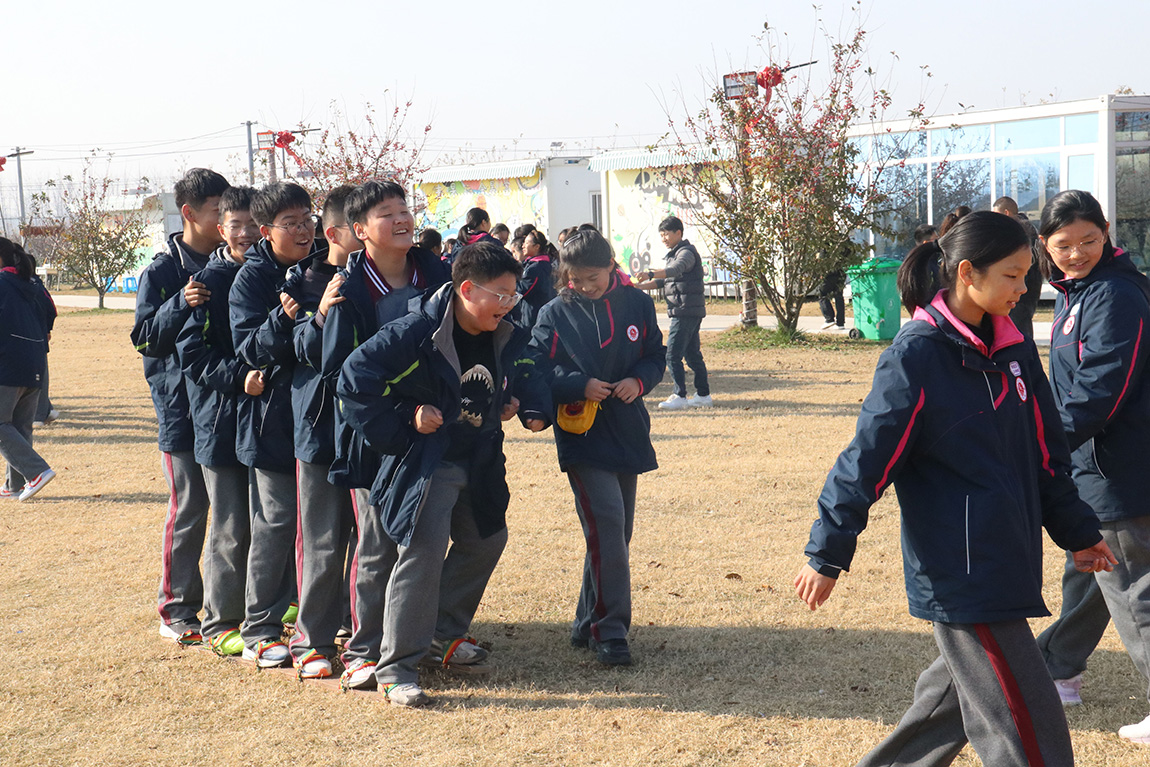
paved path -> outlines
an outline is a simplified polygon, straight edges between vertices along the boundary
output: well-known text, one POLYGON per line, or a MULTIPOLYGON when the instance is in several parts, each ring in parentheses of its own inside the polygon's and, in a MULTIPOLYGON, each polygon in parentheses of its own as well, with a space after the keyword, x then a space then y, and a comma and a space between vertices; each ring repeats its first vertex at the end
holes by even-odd
MULTIPOLYGON (((703 319, 701 331, 722 331, 739 323, 739 315, 711 314, 703 319)), ((94 296, 71 296, 59 294, 52 294, 57 306, 81 308, 96 308, 99 300, 94 296)), ((135 295, 105 294, 105 308, 134 310, 135 306, 135 295)), ((821 317, 799 317, 799 329, 807 333, 822 333, 839 334, 844 331, 822 331, 823 322, 821 317)), ((1039 345, 1048 345, 1051 329, 1051 322, 1036 322, 1035 327, 1039 345)), ((777 323, 772 315, 760 311, 759 324, 764 327, 775 327, 777 323)), ((664 312, 660 312, 659 323, 665 333, 669 328, 670 320, 664 312)), ((846 327, 853 328, 853 320, 848 317, 846 327)))

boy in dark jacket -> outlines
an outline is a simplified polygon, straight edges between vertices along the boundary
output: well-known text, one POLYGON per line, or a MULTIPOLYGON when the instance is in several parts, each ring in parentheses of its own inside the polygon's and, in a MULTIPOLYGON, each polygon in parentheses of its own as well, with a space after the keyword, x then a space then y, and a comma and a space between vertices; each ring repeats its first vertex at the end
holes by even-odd
POLYGON ((285 307, 279 296, 289 269, 308 255, 313 247, 315 226, 309 193, 294 183, 269 184, 253 197, 251 212, 263 236, 247 254, 231 288, 229 299, 232 337, 238 359, 259 372, 264 387, 258 397, 243 397, 238 401, 236 456, 252 470, 258 506, 251 517, 251 543, 248 557, 245 618, 240 630, 245 644, 244 657, 265 668, 281 665, 291 657, 287 647, 281 642, 282 622, 292 600, 292 560, 297 522, 297 511, 291 387, 295 360, 292 332, 296 314, 285 307))
MULTIPOLYGON (((345 217, 354 235, 365 247, 349 256, 346 269, 336 277, 338 293, 325 317, 316 317, 315 324, 323 329, 321 373, 330 390, 334 390, 345 361, 354 350, 373 336, 380 327, 409 313, 409 303, 429 290, 437 289, 450 279, 449 267, 432 253, 412 245, 415 221, 407 206, 403 187, 388 181, 368 181, 350 195, 345 204, 345 217)), ((394 545, 388 541, 377 516, 371 514, 368 493, 379 467, 379 457, 351 427, 337 407, 335 414, 335 457, 329 477, 333 484, 353 490, 358 536, 352 566, 352 635, 342 656, 346 669, 341 681, 345 687, 374 687, 383 629, 383 592, 394 562, 394 545)))
POLYGON ((331 483, 328 475, 335 456, 335 388, 321 375, 323 322, 334 304, 343 301, 337 293, 344 280, 336 273, 346 266, 349 253, 362 247, 343 215, 347 198, 357 188, 347 184, 331 191, 325 199, 322 218, 327 248, 312 254, 289 269, 281 297, 285 309, 297 316, 293 333, 296 358, 292 386, 299 508, 299 537, 296 544, 296 566, 299 607, 296 628, 290 647, 300 678, 321 678, 330 676, 336 636, 348 613, 348 591, 343 574, 355 521, 350 492, 331 483))
POLYGON ((170 496, 164 525, 158 605, 161 620, 160 635, 185 644, 198 644, 201 638, 199 612, 203 606, 203 583, 199 564, 207 523, 208 499, 203 476, 193 451, 194 436, 184 376, 176 355, 176 338, 196 306, 208 299, 205 287, 190 278, 206 266, 210 253, 220 242, 218 204, 229 183, 219 174, 201 167, 189 171, 174 187, 185 229, 170 236, 168 251, 159 253, 140 275, 134 324, 131 334, 132 343, 144 358, 143 365, 159 424, 159 447, 170 496))
POLYGON ((442 663, 471 664, 482 662, 488 653, 467 637, 470 624, 506 542, 505 514, 509 499, 502 448, 502 421, 518 412, 526 427, 536 431, 546 427, 547 396, 525 355, 528 333, 503 319, 519 300, 515 288, 522 267, 501 246, 482 243, 462 249, 453 265, 453 282, 426 298, 419 310, 387 325, 347 358, 337 389, 346 419, 383 458, 370 496, 371 508, 395 547, 395 566, 387 583, 381 659, 375 675, 388 701, 401 706, 422 706, 431 702, 418 685, 418 664, 430 650, 442 663), (523 397, 522 411, 515 393, 523 397))
POLYGON ((204 556, 204 615, 201 632, 204 640, 219 655, 238 655, 244 650, 238 627, 243 619, 247 556, 250 538, 250 472, 236 457, 236 404, 239 397, 259 395, 263 386, 259 372, 247 366, 236 357, 231 333, 228 300, 231 286, 244 260, 245 251, 259 234, 251 230, 250 203, 254 190, 249 187, 228 188, 219 200, 219 227, 226 241, 212 255, 206 267, 194 275, 194 283, 200 285, 206 301, 195 306, 176 340, 177 354, 186 382, 194 437, 194 456, 201 469, 212 513, 204 556))
POLYGON ((701 353, 699 332, 702 319, 706 316, 704 281, 705 276, 700 256, 694 246, 683 237, 684 228, 681 219, 671 216, 662 221, 657 229, 663 242, 669 249, 664 270, 652 270, 636 275, 641 289, 664 288, 671 325, 667 338, 667 368, 672 377, 673 391, 670 397, 657 406, 662 410, 679 410, 691 407, 710 407, 712 403, 706 366, 701 353), (696 394, 688 399, 685 378, 684 359, 693 372, 696 394))

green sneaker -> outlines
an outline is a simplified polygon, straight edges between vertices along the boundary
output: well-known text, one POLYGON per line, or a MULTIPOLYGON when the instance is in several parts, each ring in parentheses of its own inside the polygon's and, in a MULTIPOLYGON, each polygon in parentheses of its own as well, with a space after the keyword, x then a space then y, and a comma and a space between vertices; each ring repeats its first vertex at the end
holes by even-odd
POLYGON ((207 643, 211 650, 221 657, 240 655, 246 647, 238 629, 232 629, 208 638, 207 643))
POLYGON ((294 625, 298 617, 298 603, 292 601, 282 617, 282 623, 288 625, 294 625))

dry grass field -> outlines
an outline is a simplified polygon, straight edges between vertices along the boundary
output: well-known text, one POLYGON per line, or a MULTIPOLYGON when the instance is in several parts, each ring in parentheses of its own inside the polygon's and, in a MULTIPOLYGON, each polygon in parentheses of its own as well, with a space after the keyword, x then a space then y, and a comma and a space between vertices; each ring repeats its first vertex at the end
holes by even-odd
MULTIPOLYGON (((854 566, 823 610, 812 614, 794 598, 791 587, 825 473, 850 436, 880 348, 869 343, 786 350, 724 350, 705 339, 717 408, 652 416, 661 469, 641 478, 633 551, 635 667, 606 670, 566 643, 583 556, 570 490, 557 469, 551 437, 513 429, 506 443, 513 480, 509 546, 478 614, 474 634, 492 648, 497 671, 485 679, 430 676, 426 684, 441 704, 428 711, 395 710, 369 694, 345 694, 159 640, 154 606, 165 490, 155 443, 154 418, 139 360, 128 341, 129 312, 74 312, 60 316, 51 355, 53 396, 62 420, 37 434, 38 444, 60 476, 33 502, 0 504, 0 765, 375 764, 466 765, 849 765, 888 733, 910 701, 917 674, 936 656, 928 624, 907 616, 893 492, 876 506, 854 566)), ((1146 765, 1150 751, 1118 740, 1115 729, 1145 717, 1144 685, 1111 629, 1090 665, 1083 707, 1068 713, 1080 767, 1146 765)), ((1046 601, 1057 610, 1061 553, 1048 547, 1046 601)), ((651 409, 668 391, 664 384, 648 398, 651 409)), ((956 764, 979 763, 968 748, 956 764)))

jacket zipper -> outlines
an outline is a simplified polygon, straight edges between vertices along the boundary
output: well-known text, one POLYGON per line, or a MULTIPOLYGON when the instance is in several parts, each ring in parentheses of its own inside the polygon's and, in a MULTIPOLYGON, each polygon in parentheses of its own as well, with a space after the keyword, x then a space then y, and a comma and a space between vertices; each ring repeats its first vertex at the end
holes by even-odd
POLYGON ((969 576, 971 572, 970 559, 970 542, 969 519, 969 510, 970 512, 969 502, 970 496, 967 494, 965 504, 965 529, 966 551, 966 571, 969 576))
POLYGON ((995 400, 992 388, 990 383, 988 374, 984 370, 983 372, 985 381, 986 381, 992 409, 995 409, 995 400))
POLYGON ((1096 438, 1092 437, 1090 441, 1091 447, 1091 451, 1094 462, 1099 475, 1104 479, 1108 479, 1102 470, 1098 459, 1096 447, 1096 438))
POLYGON ((261 415, 259 434, 262 435, 264 431, 264 425, 266 421, 266 416, 270 410, 270 406, 272 399, 274 396, 274 388, 269 394, 267 401, 261 415))

